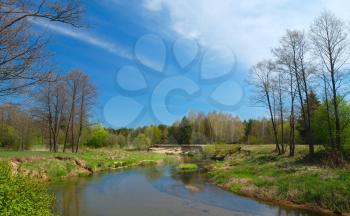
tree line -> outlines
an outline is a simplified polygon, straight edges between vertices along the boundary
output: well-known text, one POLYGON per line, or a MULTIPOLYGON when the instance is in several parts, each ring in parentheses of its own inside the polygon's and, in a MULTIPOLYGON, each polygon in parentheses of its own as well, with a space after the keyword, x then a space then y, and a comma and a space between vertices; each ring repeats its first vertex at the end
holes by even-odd
POLYGON ((349 91, 349 70, 347 66, 349 58, 349 29, 345 22, 326 10, 313 22, 307 31, 297 30, 287 30, 285 35, 281 38, 278 46, 272 49, 273 59, 265 60, 258 63, 251 68, 251 83, 257 91, 253 101, 264 105, 268 109, 276 146, 276 151, 280 154, 284 154, 287 149, 286 143, 289 143, 289 153, 292 157, 295 153, 296 128, 300 132, 299 135, 303 137, 305 142, 309 147, 309 155, 315 155, 314 144, 324 144, 334 158, 342 158, 349 142, 349 104, 346 99, 349 91), (287 128, 288 134, 284 133, 287 128), (321 99, 319 103, 317 96, 321 99))
MULTIPOLYGON (((214 143, 221 144, 269 144, 274 143, 274 132, 270 119, 265 118, 242 120, 240 118, 229 113, 221 112, 210 112, 206 114, 199 112, 190 112, 180 120, 171 125, 153 125, 136 128, 123 128, 115 129, 111 128, 107 129, 99 128, 105 131, 104 138, 101 137, 103 141, 95 143, 105 143, 105 147, 111 144, 119 147, 143 149, 147 148, 153 145, 162 144, 180 145, 187 144, 210 144, 214 143), (111 135, 113 138, 114 142, 111 142, 111 135)), ((303 144, 305 139, 303 136, 303 131, 300 126, 295 132, 295 142, 299 144, 303 144)), ((284 132, 286 136, 290 128, 285 127, 284 132)), ((301 122, 300 118, 297 122, 301 122)), ((281 136, 279 133, 279 140, 281 136)))

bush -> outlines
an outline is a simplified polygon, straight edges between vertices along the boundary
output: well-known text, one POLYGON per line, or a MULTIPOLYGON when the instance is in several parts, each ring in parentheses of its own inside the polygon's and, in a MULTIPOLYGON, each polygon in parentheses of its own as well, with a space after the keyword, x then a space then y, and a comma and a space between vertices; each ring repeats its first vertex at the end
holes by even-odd
POLYGON ((85 144, 86 146, 97 148, 106 146, 107 144, 108 131, 99 124, 90 129, 89 135, 87 140, 85 144))
POLYGON ((127 137, 123 136, 125 135, 120 134, 118 136, 117 134, 116 140, 116 144, 120 147, 122 148, 126 146, 127 144, 127 137))
POLYGON ((144 134, 140 133, 133 141, 133 145, 134 144, 136 149, 141 150, 147 149, 147 148, 151 146, 151 140, 144 134))
POLYGON ((15 176, 11 175, 11 168, 7 162, 0 162, 0 215, 30 215, 35 216, 48 215, 52 215, 51 209, 53 202, 53 195, 49 194, 46 187, 39 183, 31 180, 25 177, 15 176))
POLYGON ((1 146, 12 149, 16 149, 18 148, 17 144, 19 140, 19 135, 15 128, 9 126, 5 126, 5 127, 1 132, 0 130, 0 134, 2 134, 2 136, 0 136, 0 142, 1 146))

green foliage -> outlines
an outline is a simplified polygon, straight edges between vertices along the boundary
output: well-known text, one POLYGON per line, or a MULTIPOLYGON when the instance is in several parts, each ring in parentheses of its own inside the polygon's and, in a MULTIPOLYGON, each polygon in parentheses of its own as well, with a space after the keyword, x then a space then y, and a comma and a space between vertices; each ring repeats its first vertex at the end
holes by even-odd
POLYGON ((127 137, 123 136, 125 135, 120 134, 116 136, 116 140, 115 141, 117 146, 119 146, 121 148, 125 147, 127 144, 127 137))
POLYGON ((0 141, 1 146, 14 149, 17 149, 17 141, 19 140, 19 136, 15 128, 10 126, 5 125, 1 132, 0 141))
POLYGON ((244 122, 244 132, 243 136, 241 140, 243 140, 248 144, 270 144, 274 142, 274 139, 272 125, 269 119, 261 118, 263 119, 251 119, 247 121, 244 122))
MULTIPOLYGON (((330 120, 331 134, 329 132, 328 116, 327 107, 327 103, 323 101, 323 103, 315 112, 312 120, 313 134, 313 138, 317 144, 318 143, 325 145, 325 147, 330 148, 331 139, 335 140, 335 127, 334 123, 335 121, 334 116, 334 112, 331 105, 329 103, 329 109, 330 113, 329 116, 330 120)), ((342 141, 342 146, 344 149, 348 149, 350 145, 350 106, 347 102, 343 100, 339 100, 339 114, 341 121, 341 127, 342 129, 341 133, 342 141)))
POLYGON ((51 207, 53 203, 53 196, 48 193, 46 186, 41 183, 36 182, 27 178, 18 176, 13 176, 11 173, 11 168, 7 162, 2 161, 0 164, 0 215, 14 215, 18 216, 23 215, 43 216, 52 215, 51 211, 51 207))
POLYGON ((160 144, 161 142, 161 130, 156 126, 149 126, 144 129, 144 134, 150 139, 152 144, 160 144))
POLYGON ((151 146, 151 141, 149 137, 148 137, 144 134, 140 133, 133 141, 133 143, 136 149, 141 150, 147 149, 147 148, 151 146))
POLYGON ((103 126, 99 124, 92 127, 89 132, 88 138, 85 144, 87 146, 96 148, 106 146, 107 144, 108 132, 103 126))
POLYGON ((181 120, 181 121, 178 129, 177 129, 175 133, 175 137, 178 143, 181 144, 191 144, 192 128, 192 126, 189 120, 185 117, 181 120))
MULTIPOLYGON (((307 115, 306 111, 307 107, 306 100, 304 102, 305 116, 306 120, 302 119, 304 118, 302 114, 300 116, 297 126, 297 131, 299 132, 300 138, 301 139, 300 142, 305 143, 307 143, 308 132, 305 123, 307 120, 307 115)), ((308 99, 309 103, 311 120, 313 119, 315 114, 319 108, 320 106, 320 102, 318 99, 316 93, 311 90, 308 95, 308 99)), ((302 109, 300 107, 300 113, 302 113, 302 109)), ((312 125, 311 125, 312 127, 314 126, 312 125)))

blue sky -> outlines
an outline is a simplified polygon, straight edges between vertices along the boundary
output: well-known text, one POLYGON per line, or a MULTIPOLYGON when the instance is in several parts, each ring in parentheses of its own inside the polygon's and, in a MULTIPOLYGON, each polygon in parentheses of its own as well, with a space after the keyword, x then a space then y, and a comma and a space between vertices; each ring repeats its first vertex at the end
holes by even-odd
POLYGON ((52 60, 56 68, 65 73, 74 68, 78 68, 89 74, 92 82, 96 84, 99 95, 97 107, 94 112, 94 119, 107 126, 116 127, 128 126, 133 127, 144 125, 161 123, 170 124, 190 111, 201 111, 206 113, 213 110, 229 112, 244 119, 260 117, 268 114, 263 108, 250 106, 249 98, 252 93, 251 87, 247 86, 248 73, 250 66, 260 60, 270 57, 270 49, 277 44, 279 39, 287 28, 298 28, 305 29, 320 12, 326 9, 334 12, 342 18, 349 16, 345 6, 350 4, 345 0, 328 1, 274 0, 261 1, 229 0, 218 1, 200 0, 189 1, 137 0, 124 1, 120 0, 83 0, 86 11, 84 18, 89 27, 76 30, 68 26, 55 23, 48 23, 38 20, 33 21, 37 27, 49 32, 50 40, 49 50, 55 53, 52 60))

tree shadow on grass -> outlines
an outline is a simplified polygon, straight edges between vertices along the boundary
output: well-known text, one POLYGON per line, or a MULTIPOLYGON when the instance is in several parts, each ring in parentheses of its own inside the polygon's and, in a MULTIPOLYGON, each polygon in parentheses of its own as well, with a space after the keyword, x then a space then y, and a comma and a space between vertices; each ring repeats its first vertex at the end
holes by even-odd
POLYGON ((341 168, 348 167, 349 163, 345 156, 339 152, 323 150, 317 152, 315 152, 314 155, 305 155, 305 156, 300 158, 300 159, 295 160, 295 164, 300 165, 320 166, 320 167, 341 168))

